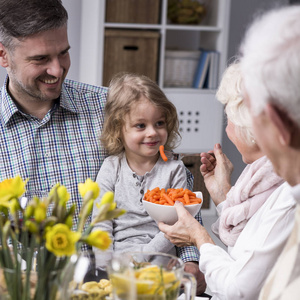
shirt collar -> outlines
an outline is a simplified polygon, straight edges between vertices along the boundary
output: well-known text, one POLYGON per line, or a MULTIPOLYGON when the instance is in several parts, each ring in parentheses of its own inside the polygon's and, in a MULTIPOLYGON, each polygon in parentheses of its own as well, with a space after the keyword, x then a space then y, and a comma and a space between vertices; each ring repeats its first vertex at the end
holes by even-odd
POLYGON ((17 107, 10 96, 7 90, 8 80, 8 76, 6 76, 4 84, 2 89, 1 98, 2 99, 1 104, 1 113, 4 123, 6 124, 15 113, 18 112, 18 108, 17 107))
POLYGON ((63 84, 62 87, 62 91, 60 99, 60 106, 67 110, 68 110, 74 113, 78 113, 78 110, 75 102, 74 101, 73 97, 71 95, 69 90, 67 90, 65 84, 63 84))
MULTIPOLYGON (((15 113, 19 111, 18 107, 16 105, 9 94, 7 88, 9 78, 7 74, 2 90, 1 99, 2 99, 1 108, 1 114, 5 125, 6 124, 7 124, 11 118, 15 113)), ((62 86, 62 92, 60 97, 59 106, 60 106, 65 109, 74 113, 78 113, 78 110, 74 101, 71 96, 69 91, 66 89, 64 83, 62 86)))

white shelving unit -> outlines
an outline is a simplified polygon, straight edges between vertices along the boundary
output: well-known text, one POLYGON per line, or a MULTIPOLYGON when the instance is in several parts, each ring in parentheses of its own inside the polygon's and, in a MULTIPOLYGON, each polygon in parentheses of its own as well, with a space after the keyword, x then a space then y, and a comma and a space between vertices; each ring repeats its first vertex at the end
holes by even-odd
POLYGON ((106 28, 127 29, 141 29, 158 30, 160 33, 160 38, 158 83, 163 88, 165 52, 170 47, 182 50, 197 50, 200 48, 212 49, 220 52, 219 72, 221 74, 225 67, 227 58, 228 35, 230 7, 230 0, 208 0, 209 6, 208 13, 204 25, 179 25, 169 24, 167 18, 167 4, 168 0, 161 0, 161 14, 160 18, 161 22, 157 24, 112 23, 105 22, 105 7, 106 1, 86 0, 82 2, 82 22, 81 32, 82 40, 81 49, 80 70, 81 78, 98 85, 102 83, 102 77, 104 53, 104 31, 106 28))
MULTIPOLYGON (((170 48, 176 48, 179 50, 198 50, 201 48, 215 50, 220 53, 219 66, 219 79, 225 68, 227 61, 228 36, 229 30, 230 0, 211 0, 207 1, 209 4, 208 13, 205 21, 199 25, 182 25, 170 24, 167 19, 167 5, 168 0, 161 0, 160 20, 159 24, 109 23, 105 22, 105 0, 84 0, 82 3, 81 41, 82 40, 80 52, 80 80, 91 84, 102 85, 103 78, 104 52, 104 33, 106 28, 125 29, 142 29, 155 30, 160 33, 158 74, 158 84, 164 91, 177 108, 181 125, 182 140, 181 145, 175 150, 179 152, 192 153, 206 151, 212 149, 215 143, 221 142, 223 127, 223 107, 215 100, 215 90, 184 88, 170 88, 164 86, 164 78, 165 52, 170 48)), ((210 205, 207 213, 215 213, 214 205, 210 205)))

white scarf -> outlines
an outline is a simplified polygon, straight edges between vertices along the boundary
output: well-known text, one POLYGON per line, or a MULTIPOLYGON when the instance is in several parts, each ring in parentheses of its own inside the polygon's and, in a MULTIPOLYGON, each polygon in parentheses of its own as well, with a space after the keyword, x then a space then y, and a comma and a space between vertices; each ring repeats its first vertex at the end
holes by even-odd
POLYGON ((265 155, 251 164, 246 166, 236 183, 229 191, 226 196, 226 198, 222 205, 222 212, 220 217, 212 226, 212 231, 220 236, 221 241, 229 246, 234 246, 236 240, 248 221, 265 202, 275 189, 285 181, 275 173, 272 164, 265 155))

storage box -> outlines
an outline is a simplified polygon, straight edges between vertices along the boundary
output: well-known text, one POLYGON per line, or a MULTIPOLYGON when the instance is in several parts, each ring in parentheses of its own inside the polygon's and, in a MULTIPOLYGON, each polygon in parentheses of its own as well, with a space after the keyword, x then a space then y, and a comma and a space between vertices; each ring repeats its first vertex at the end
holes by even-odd
POLYGON ((193 80, 197 66, 201 51, 185 51, 171 50, 167 50, 165 54, 164 83, 164 87, 192 87, 193 83, 193 80))
POLYGON ((157 24, 159 21, 160 4, 160 0, 106 0, 106 22, 125 23, 130 23, 153 24, 157 24))
POLYGON ((158 59, 158 50, 160 33, 158 31, 130 30, 107 29, 105 33, 104 60, 103 77, 103 84, 107 86, 113 75, 123 71, 146 75, 155 81, 157 81, 158 59))

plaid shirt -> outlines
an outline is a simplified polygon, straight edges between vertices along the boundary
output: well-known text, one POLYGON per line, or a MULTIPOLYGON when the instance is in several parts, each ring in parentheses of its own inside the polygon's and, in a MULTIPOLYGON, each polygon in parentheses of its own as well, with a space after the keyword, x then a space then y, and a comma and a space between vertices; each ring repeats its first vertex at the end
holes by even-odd
POLYGON ((103 125, 105 100, 106 102, 107 89, 67 80, 63 85, 60 100, 46 115, 42 120, 20 112, 7 91, 8 77, 0 90, 1 94, 1 116, 0 155, 1 159, 0 168, 0 180, 13 177, 19 174, 23 179, 29 178, 26 188, 28 192, 24 195, 30 198, 34 195, 41 197, 46 195, 55 184, 59 182, 68 189, 71 199, 67 204, 76 203, 75 222, 77 222, 82 199, 78 191, 78 183, 84 182, 88 178, 95 180, 101 165, 105 157, 105 152, 99 146, 99 133, 103 125))
MULTIPOLYGON (((30 198, 35 195, 39 197, 47 195, 52 187, 58 182, 65 186, 70 194, 69 206, 75 202, 76 206, 74 223, 77 224, 82 199, 78 191, 78 183, 84 182, 88 178, 95 180, 106 153, 99 145, 99 136, 104 122, 104 109, 107 93, 107 88, 94 86, 66 79, 63 85, 60 100, 46 115, 42 120, 21 112, 15 104, 7 91, 8 77, 0 91, 1 95, 0 150, 0 181, 19 175, 24 179, 28 179, 26 197, 30 198)), ((199 251, 194 247, 186 247, 186 251, 181 251, 180 256, 185 261, 199 261, 199 251)), ((189 183, 193 182, 193 174, 189 173, 189 183)))

